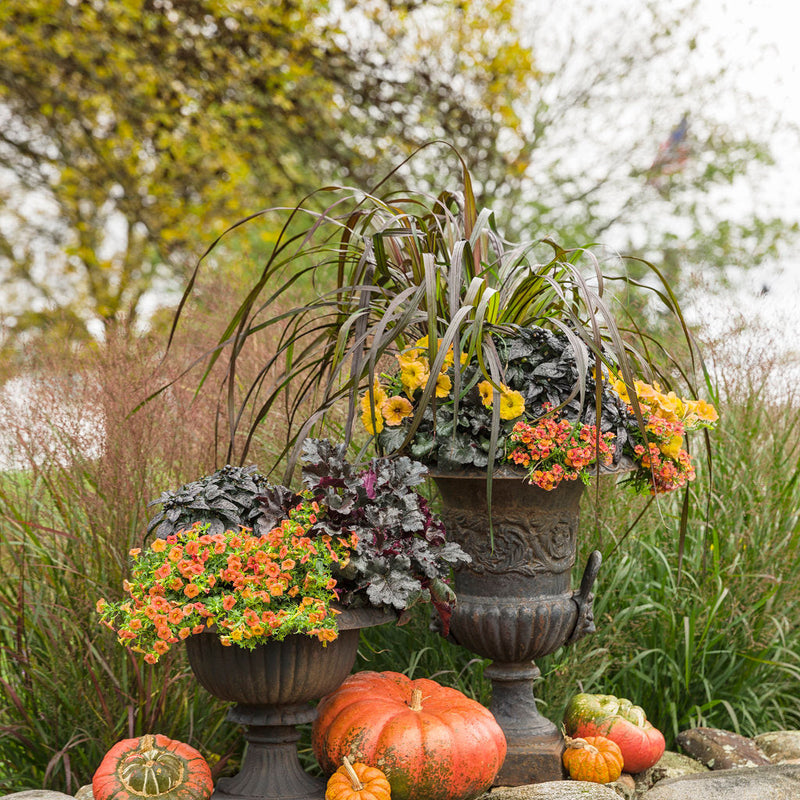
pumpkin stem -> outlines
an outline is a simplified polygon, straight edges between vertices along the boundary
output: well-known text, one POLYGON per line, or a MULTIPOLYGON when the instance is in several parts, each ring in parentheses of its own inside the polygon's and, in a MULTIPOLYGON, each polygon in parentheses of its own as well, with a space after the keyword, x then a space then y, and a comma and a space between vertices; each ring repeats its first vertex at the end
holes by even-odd
POLYGON ((422 701, 423 695, 422 690, 416 688, 412 689, 410 706, 409 706, 412 711, 417 711, 417 712, 422 710, 422 701))
POLYGON ((577 738, 572 738, 568 736, 564 736, 566 746, 576 749, 579 749, 587 746, 587 742, 584 739, 576 737, 577 738))
POLYGON ((151 734, 146 734, 142 736, 140 741, 139 750, 143 752, 153 749, 154 745, 154 736, 151 734))
POLYGON ((353 791, 361 791, 364 787, 346 755, 343 758, 343 765, 352 785, 353 791))
POLYGON ((565 743, 568 748, 575 749, 584 749, 588 752, 594 754, 599 752, 596 747, 590 744, 584 738, 572 738, 568 736, 565 736, 565 743))

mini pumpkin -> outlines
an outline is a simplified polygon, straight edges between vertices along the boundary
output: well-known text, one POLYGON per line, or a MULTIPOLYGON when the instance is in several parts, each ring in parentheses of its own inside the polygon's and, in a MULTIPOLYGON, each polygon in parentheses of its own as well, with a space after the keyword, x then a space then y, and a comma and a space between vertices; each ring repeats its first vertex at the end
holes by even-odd
POLYGON ((591 737, 581 738, 566 738, 566 749, 563 755, 563 763, 573 780, 586 781, 598 783, 608 783, 616 780, 621 776, 623 765, 623 757, 619 746, 611 740, 601 736, 591 737))
POLYGON ((342 766, 332 775, 328 781, 324 800, 391 800, 391 787, 385 775, 380 769, 358 762, 351 764, 348 758, 344 756, 342 766))
POLYGON ((122 740, 112 747, 104 757, 92 780, 93 800, 139 800, 152 797, 158 800, 208 800, 213 791, 213 783, 209 766, 200 753, 189 745, 169 738, 160 734, 147 734, 139 738, 122 740))

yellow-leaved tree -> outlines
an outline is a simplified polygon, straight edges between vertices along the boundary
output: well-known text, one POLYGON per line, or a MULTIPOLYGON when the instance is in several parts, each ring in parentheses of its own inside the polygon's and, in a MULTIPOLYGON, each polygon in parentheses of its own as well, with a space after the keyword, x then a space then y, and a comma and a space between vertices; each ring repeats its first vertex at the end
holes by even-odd
POLYGON ((498 145, 499 130, 516 126, 515 105, 532 73, 533 57, 517 40, 512 0, 494 0, 477 8, 452 0, 427 4, 379 2, 346 6, 312 0, 249 3, 226 0, 7 0, 0 9, 0 182, 0 270, 4 286, 0 318, 8 333, 43 332, 74 340, 102 334, 102 329, 134 330, 149 304, 171 302, 203 247, 229 225, 253 210, 297 199, 307 190, 337 179, 367 187, 421 143, 440 136, 471 150, 500 183, 517 154, 498 145))

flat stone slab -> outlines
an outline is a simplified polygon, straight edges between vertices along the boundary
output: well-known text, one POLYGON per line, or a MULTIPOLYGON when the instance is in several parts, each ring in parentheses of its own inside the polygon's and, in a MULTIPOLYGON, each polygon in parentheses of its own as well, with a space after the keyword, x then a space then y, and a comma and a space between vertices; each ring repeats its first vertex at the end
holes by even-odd
POLYGON ((782 761, 800 759, 800 731, 795 730, 791 731, 782 731, 768 732, 754 736, 754 742, 770 759, 774 763, 782 761))
POLYGON ((670 779, 662 781, 639 797, 643 800, 798 800, 800 796, 800 765, 792 764, 775 765, 716 771, 670 779))
POLYGON ((681 748, 690 756, 713 770, 720 770, 767 765, 772 763, 765 753, 759 749, 753 740, 730 731, 712 728, 698 727, 678 733, 677 741, 681 748))
POLYGON ((497 787, 487 794, 483 795, 482 800, 620 800, 620 794, 607 785, 580 781, 564 780, 514 787, 497 787))
POLYGON ((2 796, 0 800, 6 800, 12 798, 15 800, 74 800, 73 796, 54 791, 39 789, 34 790, 27 790, 13 793, 2 796))

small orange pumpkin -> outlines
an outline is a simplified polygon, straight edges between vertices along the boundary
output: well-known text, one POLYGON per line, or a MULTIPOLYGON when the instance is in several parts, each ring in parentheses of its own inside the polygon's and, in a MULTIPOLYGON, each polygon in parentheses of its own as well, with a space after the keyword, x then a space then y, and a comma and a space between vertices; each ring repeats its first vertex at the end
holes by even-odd
POLYGON ((351 764, 348 758, 344 756, 342 765, 328 780, 325 796, 325 800, 390 800, 391 796, 390 785, 385 775, 380 769, 358 762, 351 764))
POLYGON ((623 757, 620 747, 613 741, 604 737, 598 736, 592 737, 588 736, 584 738, 566 738, 567 747, 563 756, 563 762, 572 779, 576 780, 600 783, 608 783, 616 780, 621 776, 623 765, 623 757))

